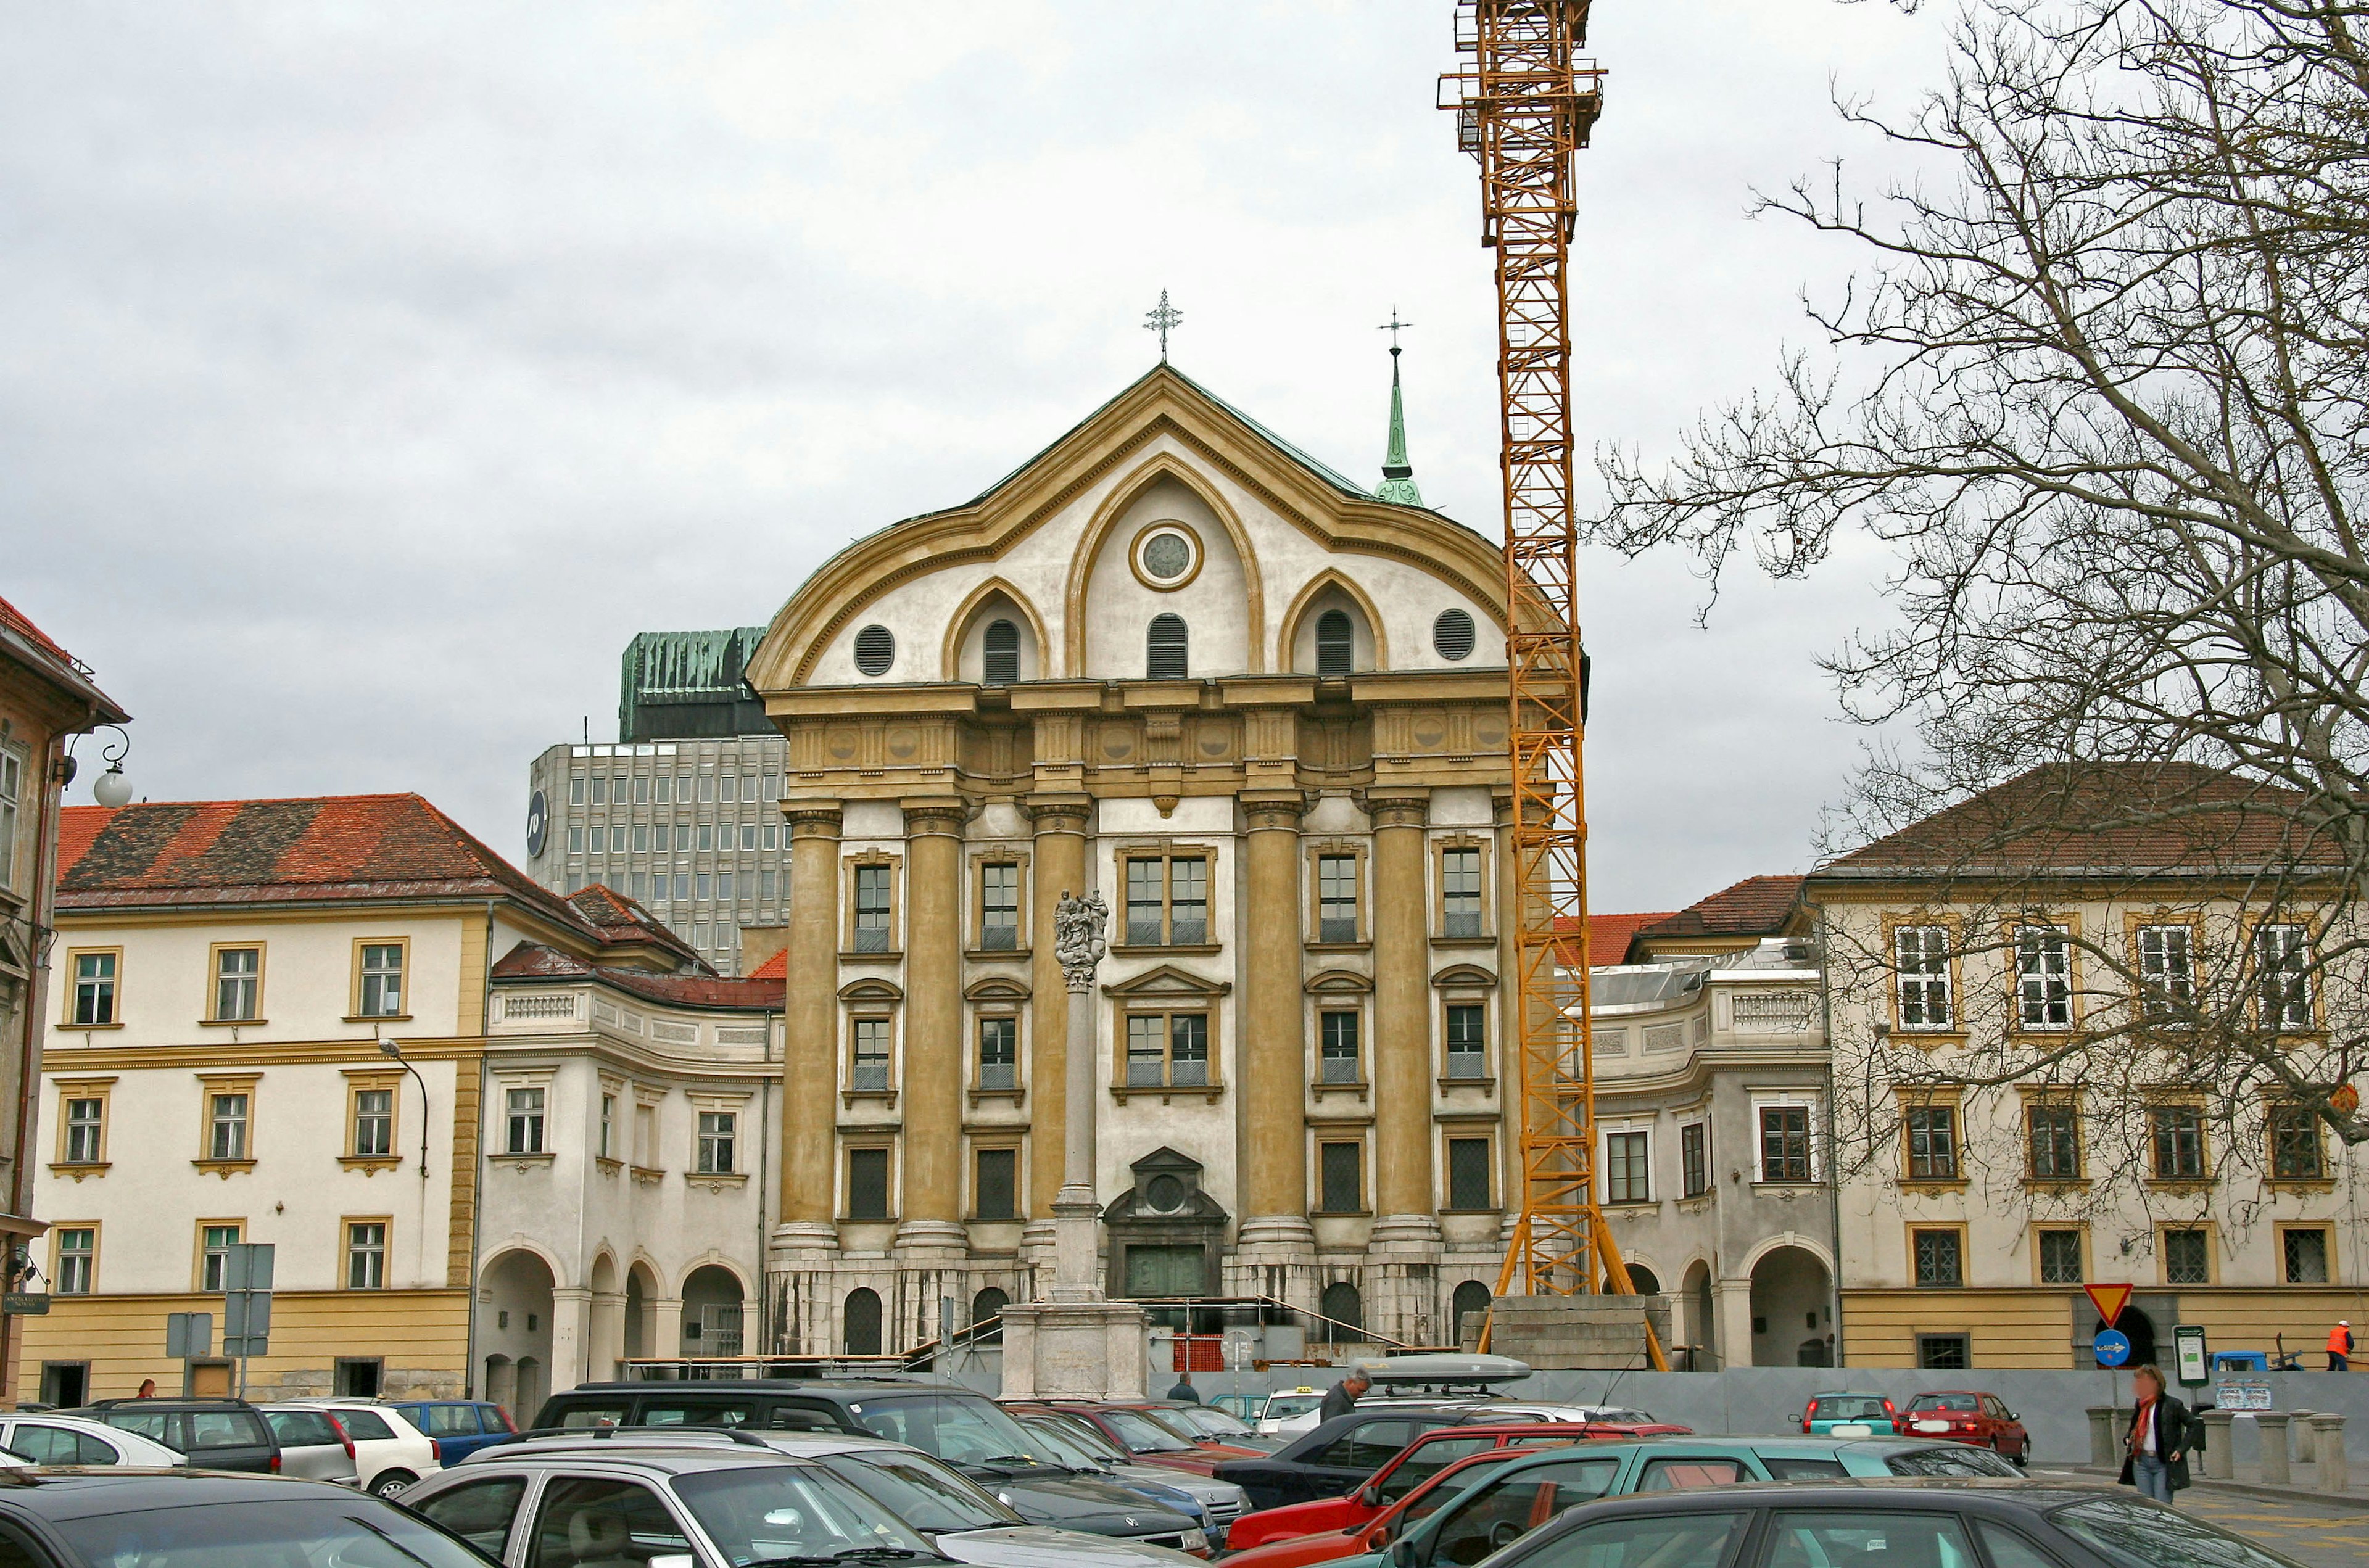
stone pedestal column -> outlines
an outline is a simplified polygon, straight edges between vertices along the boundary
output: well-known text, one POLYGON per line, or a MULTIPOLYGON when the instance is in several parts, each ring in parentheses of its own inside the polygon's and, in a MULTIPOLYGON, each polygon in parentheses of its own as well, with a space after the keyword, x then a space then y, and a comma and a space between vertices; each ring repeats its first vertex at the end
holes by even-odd
POLYGON ((548 1393, 563 1392, 586 1380, 589 1322, 592 1293, 589 1288, 555 1288, 552 1294, 552 1343, 548 1393))
POLYGON ((2120 1435, 2116 1421, 2119 1412, 2114 1406, 2086 1408, 2089 1429, 2091 1466, 2100 1468, 2118 1468, 2121 1459, 2120 1435))
POLYGON ((2260 1480, 2267 1484, 2288 1484, 2291 1479, 2289 1424, 2292 1413, 2268 1411, 2254 1413, 2260 1449, 2260 1480))
POLYGON ((903 1050, 903 1198, 896 1245, 910 1257, 916 1248, 964 1256, 968 1240, 961 1221, 963 1057, 961 979, 962 837, 967 814, 960 799, 940 797, 903 802, 908 855, 905 893, 906 989, 903 1050))
MULTIPOLYGON (((770 1252, 789 1256, 835 1251, 835 1135, 838 1081, 838 976, 841 809, 836 802, 790 802, 784 808, 790 836, 791 871, 784 1028, 784 1140, 776 1225, 770 1252)), ((652 1355, 674 1355, 673 1345, 662 1336, 652 1342, 652 1355)))
POLYGON ((2308 1423, 2312 1432, 2319 1488, 2325 1492, 2343 1494, 2349 1488, 2349 1469, 2344 1443, 2344 1415, 2339 1413, 2325 1412, 2313 1414, 2308 1423))
MULTIPOLYGON (((1064 1175, 1070 1001, 1056 947, 1056 912, 1062 894, 1082 894, 1088 887, 1086 837, 1093 808, 1091 798, 1082 795, 1032 795, 1025 804, 1034 830, 1029 1099, 1031 1139, 1029 1213, 1035 1220, 1048 1221, 1064 1175)), ((1024 1243, 1050 1244, 1046 1229, 1032 1223, 1024 1243)))
POLYGON ((1303 1028, 1302 924, 1299 829, 1305 800, 1297 790, 1246 793, 1240 799, 1246 821, 1244 924, 1236 933, 1243 973, 1238 1054, 1242 1133, 1236 1290, 1294 1300, 1294 1271, 1312 1267, 1314 1238, 1309 1218, 1304 1109, 1308 1070, 1303 1028))
POLYGON ((2200 1413, 2205 1435, 2202 1458, 2202 1471, 2207 1479, 2234 1480, 2233 1413, 2227 1411, 2207 1410, 2200 1413))

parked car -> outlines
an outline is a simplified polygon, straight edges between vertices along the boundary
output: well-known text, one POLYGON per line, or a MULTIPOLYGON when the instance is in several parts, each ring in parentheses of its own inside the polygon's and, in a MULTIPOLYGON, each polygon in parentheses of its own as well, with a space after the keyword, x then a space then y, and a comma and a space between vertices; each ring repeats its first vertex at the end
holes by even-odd
POLYGON ((0 1540, 8 1546, 5 1561, 29 1568, 161 1568, 173 1564, 344 1565, 354 1568, 486 1568, 484 1557, 435 1524, 343 1486, 269 1476, 120 1467, 42 1472, 36 1484, 0 1485, 0 1540))
POLYGON ((1205 1475, 1213 1474, 1220 1463, 1234 1459, 1259 1457, 1263 1451, 1204 1442, 1163 1418, 1165 1413, 1134 1402, 1052 1401, 1048 1402, 1013 1402, 1007 1406, 1015 1413, 1052 1413, 1066 1415, 1091 1426, 1144 1463, 1205 1475))
POLYGON ((354 1445, 326 1412, 309 1407, 270 1403, 258 1407, 280 1450, 280 1473, 300 1479, 335 1482, 349 1485, 358 1484, 358 1472, 354 1445))
MULTIPOLYGON (((1363 1553, 1338 1559, 1345 1568, 1469 1568, 1571 1507, 1604 1496, 1716 1489, 1768 1480, 1842 1481, 1848 1478, 1928 1477, 1942 1466, 1951 1475, 1988 1471, 1990 1480, 2015 1479, 2019 1473, 2004 1461, 1950 1444, 1903 1439, 1719 1438, 1692 1436, 1594 1443, 1514 1459, 1385 1542, 1369 1529, 1363 1553)), ((1686 1568, 1693 1560, 1680 1558, 1667 1568, 1686 1568)))
POLYGON ((29 1413, 22 1407, 13 1414, 0 1414, 0 1447, 40 1465, 123 1465, 167 1468, 186 1463, 181 1453, 138 1433, 79 1416, 45 1413, 29 1413))
POLYGON ((1810 1435, 1863 1436, 1899 1431, 1894 1401, 1879 1393, 1840 1391, 1814 1393, 1809 1399, 1801 1420, 1802 1431, 1810 1435))
POLYGON ((1942 1438, 1988 1448, 2020 1465, 2029 1461, 2031 1442, 2028 1432, 2013 1413, 1995 1394, 1975 1391, 1940 1391, 1917 1395, 1895 1422, 1899 1430, 1909 1435, 1942 1438))
POLYGON ((1259 1434, 1266 1436, 1293 1436, 1313 1425, 1312 1420, 1296 1428, 1293 1434, 1284 1434, 1284 1424, 1310 1416, 1321 1409, 1323 1394, 1312 1388, 1303 1385, 1291 1391, 1269 1393, 1260 1404, 1257 1414, 1252 1422, 1259 1434))
POLYGON ((1487 1418, 1465 1404, 1393 1400, 1365 1403, 1310 1430, 1274 1454, 1227 1461, 1215 1467, 1217 1477, 1243 1486, 1254 1511, 1342 1496, 1364 1482, 1422 1434, 1437 1428, 1476 1424, 1487 1418))
MULTIPOLYGON (((1714 1568, 1733 1561, 1770 1564, 1974 1564, 1977 1539, 1989 1562, 2006 1568, 2192 1568, 2206 1563, 2269 1568, 2290 1561, 2192 1516, 2106 1487, 1973 1481, 1906 1486, 1847 1482, 1814 1488, 1765 1485, 1608 1499, 1573 1509, 1492 1561, 1492 1568, 1580 1568, 1584 1565, 1653 1564, 1657 1568, 1714 1568)), ((1392 1568, 1420 1568, 1420 1559, 1391 1549, 1392 1568)))
POLYGON ((1525 1422, 1439 1427, 1425 1432, 1339 1494, 1253 1512, 1241 1521, 1230 1541, 1237 1551, 1304 1534, 1359 1530, 1456 1459, 1516 1444, 1526 1448, 1570 1443, 1607 1433, 1580 1424, 1525 1422))
POLYGON ((1153 1411, 1164 1423, 1203 1442, 1248 1448, 1255 1452, 1268 1452, 1282 1445, 1271 1436, 1264 1436, 1231 1412, 1216 1406, 1179 1400, 1147 1400, 1138 1407, 1153 1411))
POLYGON ((1225 1549, 1232 1523, 1249 1510, 1246 1494, 1238 1485, 1173 1468, 1139 1464, 1127 1451, 1115 1446, 1096 1428, 1068 1416, 1049 1413, 1022 1414, 1022 1425, 1052 1451, 1038 1456, 1078 1471, 1104 1472, 1150 1500, 1196 1515, 1212 1548, 1225 1549))
POLYGON ((503 1407, 491 1402, 459 1400, 394 1400, 372 1401, 394 1409, 410 1425, 435 1441, 440 1460, 448 1465, 482 1448, 509 1441, 517 1435, 517 1428, 503 1407))
POLYGON ((68 1413, 134 1433, 183 1455, 190 1467, 209 1470, 276 1473, 281 1464, 277 1441, 258 1410, 242 1400, 201 1398, 154 1398, 104 1400, 68 1413))
POLYGON ((1586 1424, 1607 1434, 1635 1436, 1690 1435, 1692 1429, 1682 1425, 1665 1422, 1639 1408, 1544 1402, 1529 1402, 1492 1398, 1471 1402, 1468 1406, 1475 1419, 1504 1421, 1528 1419, 1549 1422, 1586 1424))
POLYGON ((382 1497, 395 1498, 418 1479, 441 1468, 439 1446, 393 1407, 360 1398, 290 1402, 326 1413, 352 1444, 361 1488, 382 1497))
POLYGON ((1200 1528, 1195 1518, 1150 1505, 1107 1477, 1079 1475, 1037 1458, 1030 1433, 995 1402, 966 1390, 898 1379, 587 1383, 549 1398, 537 1416, 536 1429, 612 1426, 721 1425, 766 1432, 842 1432, 906 1443, 951 1464, 1035 1524, 1167 1543, 1200 1528))
POLYGON ((589 1432, 557 1443, 507 1443, 420 1481, 403 1505, 513 1568, 533 1563, 647 1565, 669 1562, 715 1568, 762 1562, 940 1562, 946 1561, 928 1539, 857 1487, 816 1461, 777 1453, 761 1442, 642 1440, 620 1432, 606 1442, 589 1432))
POLYGON ((1513 1460, 1537 1452, 1534 1448, 1510 1448, 1472 1454, 1448 1465, 1361 1528, 1315 1532, 1276 1539, 1234 1553, 1228 1564, 1239 1557, 1246 1568, 1303 1568, 1374 1552, 1513 1460))

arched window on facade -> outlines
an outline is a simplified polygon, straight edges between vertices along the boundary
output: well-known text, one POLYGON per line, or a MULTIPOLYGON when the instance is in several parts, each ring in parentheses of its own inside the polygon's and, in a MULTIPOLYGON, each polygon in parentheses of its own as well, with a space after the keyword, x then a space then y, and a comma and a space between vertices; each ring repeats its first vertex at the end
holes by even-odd
MULTIPOLYGON (((990 1286, 976 1294, 971 1304, 970 1323, 973 1328, 999 1318, 1009 1300, 1007 1292, 990 1286)), ((974 1338, 975 1345, 994 1345, 1002 1343, 1001 1324, 998 1322, 988 1332, 974 1338)))
POLYGON ((848 1294, 843 1302, 843 1334, 844 1353, 853 1356, 875 1356, 882 1354, 882 1302, 877 1293, 867 1288, 858 1288, 848 1294))
POLYGON ((1183 618, 1173 612, 1163 612, 1153 617, 1149 625, 1147 642, 1147 679, 1186 679, 1189 671, 1187 626, 1183 618))
POLYGON ((1320 1300, 1320 1312, 1328 1322, 1318 1325, 1324 1338, 1335 1343, 1362 1342, 1366 1337, 1363 1327, 1361 1297, 1356 1286, 1348 1281, 1335 1281, 1325 1288, 1320 1300))
POLYGON ((1638 1295, 1659 1295, 1662 1289, 1657 1277, 1651 1269, 1641 1264, 1631 1263, 1626 1265, 1632 1289, 1638 1295))
POLYGON ((1316 626, 1317 674, 1321 677, 1345 677, 1353 673, 1355 646, 1353 622, 1345 612, 1336 609, 1325 611, 1319 618, 1316 626))
POLYGON ((1015 623, 1006 619, 1000 619, 988 624, 983 635, 983 683, 990 685, 1015 683, 1020 680, 1020 634, 1015 623))
POLYGON ((1464 1344, 1468 1333, 1477 1335, 1482 1319, 1490 1309, 1493 1298, 1490 1288, 1479 1280, 1467 1280, 1458 1285, 1452 1296, 1451 1311, 1454 1341, 1460 1345, 1464 1344))

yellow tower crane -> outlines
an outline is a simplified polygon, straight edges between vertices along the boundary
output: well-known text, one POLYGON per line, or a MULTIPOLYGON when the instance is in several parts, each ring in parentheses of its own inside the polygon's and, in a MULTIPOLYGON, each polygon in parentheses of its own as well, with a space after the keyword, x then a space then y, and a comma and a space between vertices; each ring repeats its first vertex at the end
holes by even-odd
MULTIPOLYGON (((1568 258, 1576 223, 1574 154, 1586 144, 1602 106, 1602 71, 1583 55, 1590 0, 1459 0, 1455 45, 1471 63, 1442 77, 1444 107, 1457 111, 1459 144, 1481 164, 1483 245, 1494 249, 1498 301, 1507 597, 1516 968, 1513 1010, 1522 1091, 1521 1208, 1495 1294, 1634 1293, 1596 1196, 1582 751, 1587 676, 1576 604, 1568 258)), ((1647 1318, 1644 1336, 1652 1366, 1666 1370, 1666 1358, 1647 1318)))

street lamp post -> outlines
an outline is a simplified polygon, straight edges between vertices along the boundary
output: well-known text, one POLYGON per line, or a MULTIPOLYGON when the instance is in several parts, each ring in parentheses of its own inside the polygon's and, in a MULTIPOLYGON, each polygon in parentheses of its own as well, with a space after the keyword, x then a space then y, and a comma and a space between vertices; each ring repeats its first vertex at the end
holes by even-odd
POLYGON ((420 1119, 420 1143, 419 1175, 424 1182, 430 1176, 428 1159, 429 1104, 428 1085, 415 1067, 403 1058, 398 1042, 391 1039, 381 1039, 378 1043, 382 1052, 400 1064, 419 1085, 422 1094, 422 1112, 420 1119))

